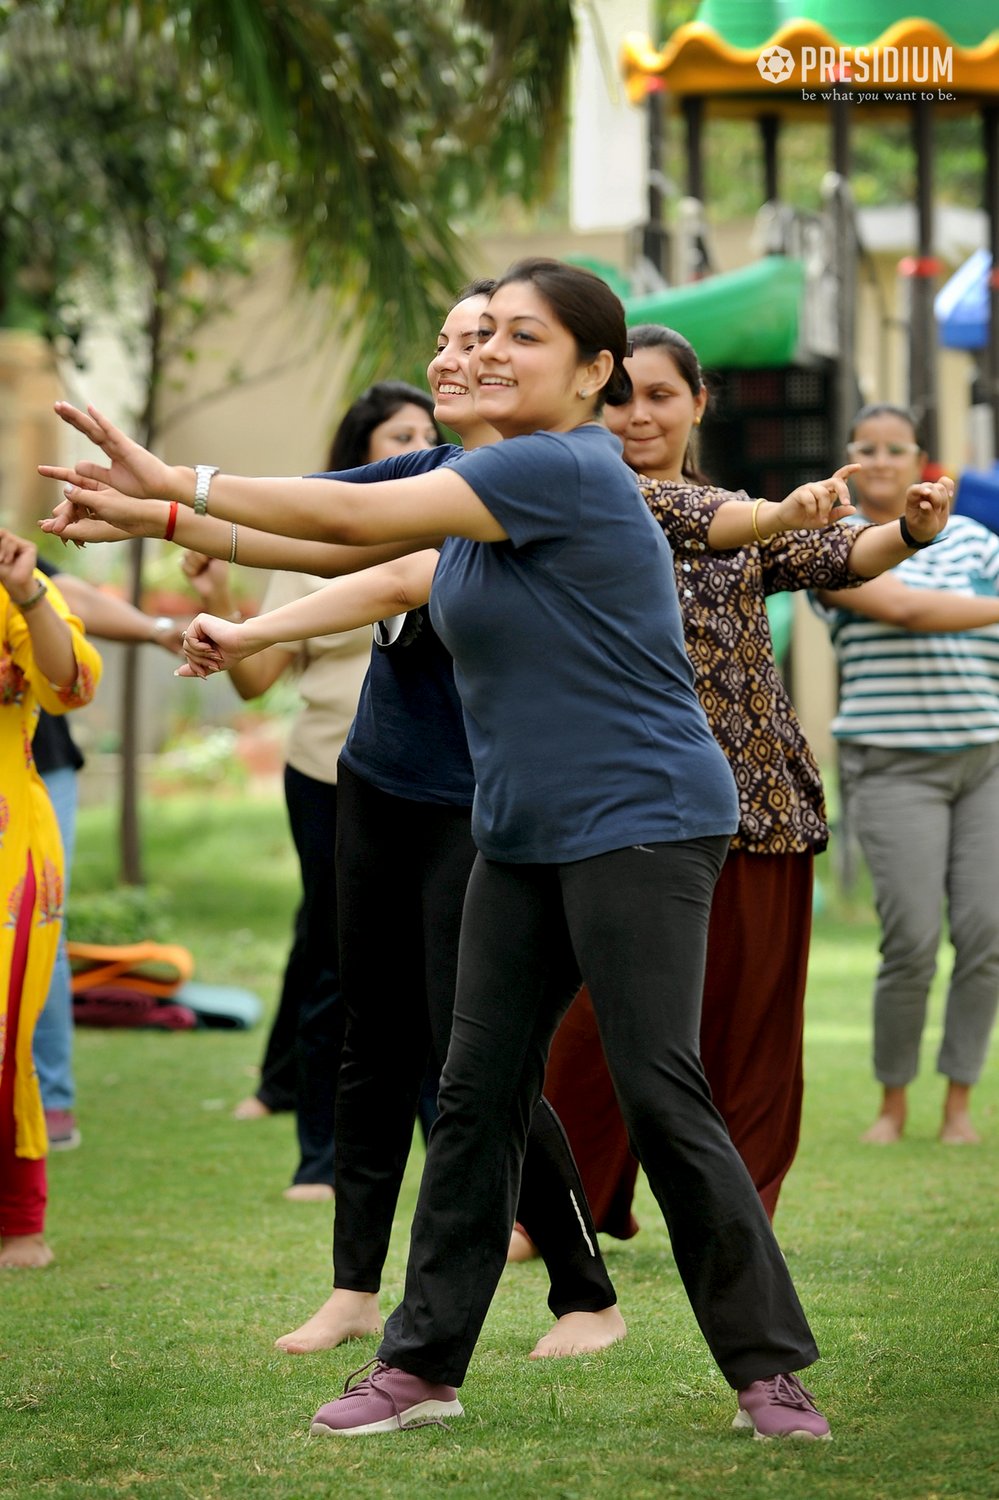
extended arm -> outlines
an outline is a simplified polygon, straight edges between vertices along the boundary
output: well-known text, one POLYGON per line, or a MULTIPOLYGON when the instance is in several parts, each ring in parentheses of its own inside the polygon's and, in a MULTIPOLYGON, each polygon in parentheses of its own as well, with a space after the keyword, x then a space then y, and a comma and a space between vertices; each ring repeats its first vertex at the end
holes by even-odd
MULTIPOLYGON (((457 535, 487 542, 505 540, 506 532, 457 472, 444 468, 411 478, 359 486, 339 480, 315 478, 250 478, 216 473, 211 486, 212 517, 287 536, 359 546, 457 535)), ((80 463, 72 470, 40 465, 43 475, 76 484, 78 476, 139 499, 160 498, 188 508, 194 506, 196 482, 194 469, 166 465, 111 424, 92 407, 85 414, 65 403, 56 403, 56 413, 102 448, 110 464, 80 463)), ((81 492, 70 496, 79 513, 70 519, 85 519, 88 511, 108 520, 102 490, 81 492)))
POLYGON ((858 466, 846 465, 828 479, 799 486, 781 502, 762 500, 748 502, 737 500, 727 501, 718 507, 707 530, 708 545, 714 550, 732 550, 760 543, 784 531, 821 528, 853 511, 846 478, 858 466))
MULTIPOLYGON (((77 498, 65 500, 54 508, 53 517, 39 523, 42 530, 78 544, 124 541, 137 536, 163 540, 170 522, 171 505, 162 500, 136 500, 78 475, 75 470, 47 470, 50 476, 69 481, 77 498)), ((434 537, 357 547, 286 537, 239 524, 236 533, 236 560, 243 566, 293 572, 307 572, 322 577, 335 577, 391 560, 432 544, 434 537)), ((184 548, 221 560, 230 561, 233 551, 233 524, 210 515, 199 516, 178 504, 172 541, 184 548)))
POLYGON ((55 576, 55 581, 71 610, 82 622, 89 635, 106 640, 125 643, 154 643, 176 655, 181 649, 181 631, 179 625, 166 630, 154 616, 72 574, 60 573, 55 576))
POLYGON ((238 624, 199 614, 188 628, 185 646, 188 662, 178 670, 178 675, 203 676, 233 667, 245 658, 285 642, 353 629, 418 607, 428 601, 439 553, 431 549, 335 581, 314 594, 238 624))
MULTIPOLYGON (((724 551, 764 541, 785 531, 821 528, 853 511, 845 479, 858 466, 848 465, 836 471, 830 479, 800 486, 781 502, 759 502, 730 501, 718 507, 707 533, 710 547, 724 551)), ((873 578, 912 555, 914 549, 904 542, 898 521, 865 528, 858 536, 850 553, 850 570, 861 578, 873 578)), ((918 542, 929 542, 946 526, 953 494, 953 482, 945 478, 933 484, 914 485, 907 491, 905 520, 911 534, 918 542)))

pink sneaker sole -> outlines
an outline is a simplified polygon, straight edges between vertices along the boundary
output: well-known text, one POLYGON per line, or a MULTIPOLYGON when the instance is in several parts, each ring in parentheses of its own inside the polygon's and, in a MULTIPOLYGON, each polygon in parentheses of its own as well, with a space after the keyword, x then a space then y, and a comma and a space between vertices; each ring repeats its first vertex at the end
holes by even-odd
POLYGON ((752 1430, 754 1439, 758 1441, 769 1441, 784 1438, 800 1439, 816 1441, 832 1441, 832 1436, 831 1432, 819 1434, 803 1429, 794 1430, 781 1434, 766 1434, 756 1430, 753 1420, 749 1413, 740 1408, 732 1422, 732 1428, 739 1430, 752 1430))
POLYGON ((446 1417, 463 1416, 463 1408, 456 1398, 452 1401, 426 1400, 405 1409, 397 1415, 355 1426, 334 1428, 318 1420, 313 1420, 309 1430, 312 1435, 323 1436, 354 1436, 398 1431, 429 1424, 446 1417))

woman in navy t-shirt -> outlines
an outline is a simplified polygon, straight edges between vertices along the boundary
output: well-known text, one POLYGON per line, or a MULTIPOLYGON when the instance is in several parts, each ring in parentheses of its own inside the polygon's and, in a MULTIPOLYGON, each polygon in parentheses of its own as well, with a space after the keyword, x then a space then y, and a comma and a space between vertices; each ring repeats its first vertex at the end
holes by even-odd
MULTIPOLYGON (((327 482, 327 504, 317 504, 316 480, 214 477, 208 501, 215 516, 289 534, 352 543, 443 538, 430 615, 455 661, 476 781, 473 830, 479 851, 465 900, 454 1024, 413 1230, 405 1297, 390 1319, 372 1371, 314 1418, 313 1432, 376 1432, 462 1411, 456 1395, 505 1262, 528 1124, 540 1094, 550 1036, 583 979, 589 987, 632 1141, 665 1216, 679 1273, 714 1358, 740 1399, 736 1424, 770 1435, 828 1436, 829 1428, 794 1373, 819 1355, 760 1200, 711 1102, 698 1057, 698 1019, 711 893, 738 817, 734 780, 700 709, 684 647, 669 549, 608 433, 595 421, 603 402, 628 399, 624 309, 599 277, 555 262, 529 260, 506 273, 482 314, 472 367, 478 412, 508 440, 417 478, 362 487, 327 482)), ((205 475, 165 466, 98 417, 59 410, 103 447, 112 464, 83 471, 123 491, 189 505, 205 498, 205 475)), ((816 523, 823 523, 847 491, 831 480, 809 496, 816 523)), ((101 515, 99 492, 70 497, 101 515)))

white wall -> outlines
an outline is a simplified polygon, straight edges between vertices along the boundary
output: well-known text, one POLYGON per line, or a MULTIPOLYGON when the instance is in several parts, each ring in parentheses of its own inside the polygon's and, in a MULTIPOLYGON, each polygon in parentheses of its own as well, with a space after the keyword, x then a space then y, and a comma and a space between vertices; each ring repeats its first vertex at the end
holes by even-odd
POLYGON ((573 229, 581 231, 629 228, 644 221, 647 215, 646 165, 648 152, 645 110, 628 104, 620 67, 620 50, 623 37, 630 32, 652 32, 651 7, 647 0, 592 0, 591 4, 577 5, 578 45, 574 71, 572 127, 570 146, 570 216, 573 229))

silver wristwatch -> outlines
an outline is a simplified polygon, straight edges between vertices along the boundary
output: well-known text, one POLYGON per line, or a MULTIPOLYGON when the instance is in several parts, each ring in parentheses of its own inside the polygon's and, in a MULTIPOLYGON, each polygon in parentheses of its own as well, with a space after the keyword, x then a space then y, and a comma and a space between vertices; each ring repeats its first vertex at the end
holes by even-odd
POLYGON ((194 470, 196 478, 195 496, 193 509, 195 514, 202 515, 206 514, 209 491, 212 479, 219 471, 218 466, 196 465, 194 470))

